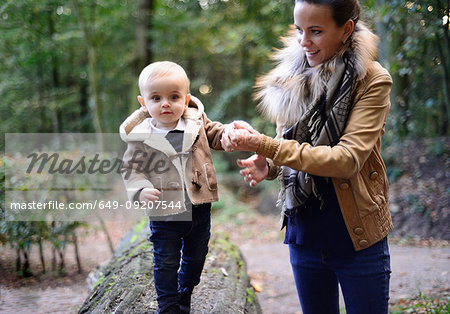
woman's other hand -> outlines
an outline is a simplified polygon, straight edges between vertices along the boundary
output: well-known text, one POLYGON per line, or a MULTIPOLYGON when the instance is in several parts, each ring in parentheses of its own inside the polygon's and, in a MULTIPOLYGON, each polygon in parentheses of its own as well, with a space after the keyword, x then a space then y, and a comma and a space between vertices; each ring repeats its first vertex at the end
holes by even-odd
POLYGON ((248 182, 251 187, 253 187, 266 178, 269 170, 267 162, 265 157, 256 154, 244 160, 237 160, 237 164, 244 169, 240 170, 240 174, 243 176, 245 181, 248 182))

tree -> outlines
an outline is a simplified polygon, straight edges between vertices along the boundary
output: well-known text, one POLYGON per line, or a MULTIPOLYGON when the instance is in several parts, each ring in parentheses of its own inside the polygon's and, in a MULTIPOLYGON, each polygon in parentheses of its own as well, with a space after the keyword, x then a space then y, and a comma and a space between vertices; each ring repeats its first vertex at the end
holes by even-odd
POLYGON ((150 48, 152 41, 149 35, 152 23, 152 17, 154 13, 155 9, 155 0, 139 0, 137 15, 136 30, 136 58, 135 75, 137 76, 143 68, 151 62, 153 58, 153 54, 150 48))
POLYGON ((96 3, 94 0, 89 7, 90 12, 89 13, 90 20, 86 20, 84 16, 84 12, 82 11, 78 0, 72 0, 73 6, 77 16, 84 38, 84 40, 88 53, 89 75, 92 98, 93 110, 92 108, 93 116, 94 128, 97 133, 103 133, 104 128, 101 117, 103 113, 99 93, 99 76, 97 67, 98 63, 97 56, 97 37, 95 27, 95 15, 96 3))
POLYGON ((449 0, 444 6, 444 1, 440 0, 430 1, 411 1, 399 0, 391 1, 377 0, 376 2, 366 1, 377 23, 377 29, 382 31, 382 52, 394 82, 392 90, 392 112, 390 116, 391 123, 396 135, 401 136, 411 135, 416 136, 423 136, 448 135, 449 131, 450 112, 449 101, 449 62, 450 48, 448 32, 449 28, 449 0))

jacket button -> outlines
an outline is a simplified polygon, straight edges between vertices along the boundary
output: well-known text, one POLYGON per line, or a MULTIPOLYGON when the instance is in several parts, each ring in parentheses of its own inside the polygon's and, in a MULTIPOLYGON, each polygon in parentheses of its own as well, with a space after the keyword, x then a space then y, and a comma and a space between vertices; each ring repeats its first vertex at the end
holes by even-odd
POLYGON ((371 180, 375 180, 378 176, 378 172, 374 171, 372 171, 369 176, 369 177, 371 180))
POLYGON ((360 235, 364 233, 364 232, 363 228, 359 227, 355 227, 357 228, 353 228, 355 229, 353 230, 356 235, 360 235))
POLYGON ((340 183, 340 188, 341 190, 345 190, 349 189, 349 184, 347 183, 342 183, 341 185, 340 183))
POLYGON ((359 242, 359 245, 362 247, 366 247, 368 245, 368 241, 363 239, 364 240, 360 240, 359 242))

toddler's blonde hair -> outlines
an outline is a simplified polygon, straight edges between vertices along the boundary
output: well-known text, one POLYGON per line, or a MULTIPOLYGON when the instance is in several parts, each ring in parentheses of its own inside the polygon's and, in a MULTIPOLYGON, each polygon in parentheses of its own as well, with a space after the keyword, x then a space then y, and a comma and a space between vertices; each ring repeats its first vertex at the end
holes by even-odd
POLYGON ((187 93, 189 92, 189 88, 190 82, 186 73, 184 69, 179 65, 173 62, 169 61, 159 61, 150 64, 144 68, 141 72, 139 76, 138 85, 141 95, 143 95, 144 90, 146 82, 150 80, 162 77, 166 75, 173 74, 178 75, 184 78, 186 82, 187 89, 187 93))

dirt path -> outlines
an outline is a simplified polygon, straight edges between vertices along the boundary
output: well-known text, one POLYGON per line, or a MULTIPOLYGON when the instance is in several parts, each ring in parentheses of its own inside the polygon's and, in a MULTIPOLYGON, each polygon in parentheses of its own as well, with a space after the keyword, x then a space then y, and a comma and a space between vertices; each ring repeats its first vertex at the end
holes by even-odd
MULTIPOLYGON (((288 314, 301 313, 294 282, 291 271, 287 246, 278 242, 260 244, 248 243, 240 246, 248 264, 248 271, 254 285, 262 290, 257 297, 265 314, 288 314)), ((431 248, 425 247, 406 247, 390 244, 391 268, 392 269, 390 295, 393 302, 416 295, 420 292, 429 295, 445 289, 450 289, 450 247, 431 248)))
MULTIPOLYGON (((80 253, 83 270, 83 274, 78 274, 72 245, 67 248, 65 256, 67 275, 62 277, 50 274, 40 275, 41 271, 38 252, 36 248, 32 249, 30 255, 32 271, 37 276, 33 277, 20 279, 15 276, 15 252, 7 247, 0 245, 0 314, 59 313, 76 313, 78 308, 88 296, 88 292, 86 288, 86 278, 89 272, 112 256, 107 244, 106 236, 101 230, 99 226, 93 225, 86 234, 82 233, 79 244, 80 253)), ((133 224, 129 222, 106 222, 110 236, 115 246, 120 239, 133 224)), ((48 271, 51 255, 50 250, 47 246, 44 251, 48 271)))

